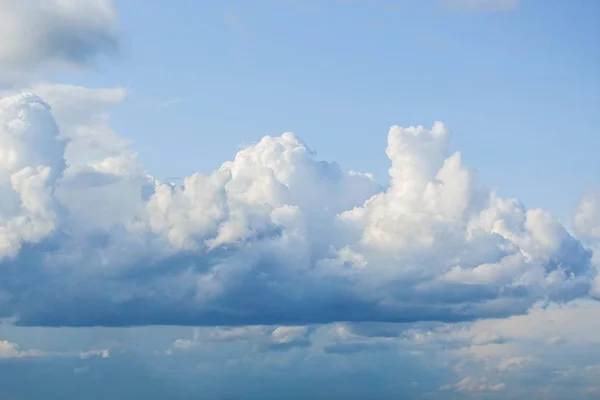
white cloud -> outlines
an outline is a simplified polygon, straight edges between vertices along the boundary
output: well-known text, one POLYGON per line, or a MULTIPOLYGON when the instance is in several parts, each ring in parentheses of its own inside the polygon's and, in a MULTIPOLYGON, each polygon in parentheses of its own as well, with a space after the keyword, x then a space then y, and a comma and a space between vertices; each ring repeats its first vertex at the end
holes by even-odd
POLYGON ((588 247, 594 251, 594 262, 597 274, 590 288, 590 295, 600 300, 600 193, 596 192, 591 192, 583 196, 573 215, 573 223, 575 232, 588 247))
POLYGON ((305 326, 282 326, 274 329, 271 333, 271 339, 274 344, 279 345, 284 345, 301 341, 305 340, 309 332, 308 328, 305 326))
POLYGON ((244 342, 251 345, 257 350, 262 352, 272 350, 285 350, 296 347, 304 347, 310 344, 309 338, 311 331, 307 326, 246 326, 230 328, 218 327, 213 328, 207 336, 201 336, 199 329, 194 329, 194 339, 178 339, 173 342, 173 348, 177 350, 189 350, 200 346, 204 343, 217 342, 244 342))
POLYGON ((52 114, 60 127, 60 137, 67 141, 65 157, 69 165, 79 165, 102 161, 108 157, 116 157, 132 153, 129 149, 131 141, 120 136, 111 129, 108 111, 113 107, 121 103, 126 98, 126 91, 122 88, 91 89, 79 86, 60 84, 39 83, 29 87, 27 91, 38 95, 51 106, 52 114))
POLYGON ((36 243, 53 232, 58 222, 58 205, 53 196, 54 185, 65 168, 64 157, 64 143, 58 139, 58 128, 49 112, 49 107, 38 98, 32 95, 24 94, 0 99, 0 195, 3 200, 0 206, 0 259, 6 256, 16 256, 23 243, 36 243))
POLYGON ((244 341, 256 346, 257 349, 262 351, 283 349, 287 349, 300 346, 306 346, 310 344, 309 337, 311 330, 305 326, 281 326, 277 327, 255 326, 231 328, 215 328, 212 332, 210 339, 217 341, 244 341))
POLYGON ((549 338, 548 338, 546 342, 547 344, 552 345, 560 344, 564 342, 564 340, 562 337, 558 336, 553 336, 549 338))
POLYGON ((0 76, 7 82, 22 73, 32 73, 42 68, 69 67, 87 66, 100 55, 114 55, 118 50, 115 11, 111 0, 0 0, 0 76))
POLYGON ((83 359, 87 359, 91 357, 99 357, 104 359, 110 357, 110 351, 107 349, 103 349, 99 350, 90 350, 79 352, 79 358, 83 359))
POLYGON ((2 340, 4 341, 0 341, 0 359, 14 358, 18 358, 32 356, 38 354, 38 352, 34 351, 33 352, 25 351, 20 350, 17 344, 8 341, 2 340))
POLYGON ((462 164, 460 153, 449 154, 450 131, 439 122, 432 129, 391 127, 386 152, 391 162, 389 188, 384 190, 367 174, 341 171, 337 164, 319 161, 312 150, 293 133, 265 138, 241 151, 209 176, 194 174, 180 186, 162 183, 148 177, 134 156, 109 128, 100 110, 121 100, 124 93, 118 90, 91 91, 67 86, 38 86, 53 101, 64 133, 60 135, 49 109, 36 97, 20 95, 2 100, 1 116, 6 122, 2 131, 4 190, 12 201, 3 203, 1 229, 4 236, 4 255, 14 256, 4 271, 32 283, 60 270, 60 279, 50 279, 51 286, 27 291, 27 301, 13 278, 0 286, 6 300, 5 316, 18 316, 21 324, 114 325, 160 324, 209 325, 302 325, 340 320, 409 322, 433 320, 455 321, 523 313, 538 300, 564 302, 587 294, 595 272, 590 263, 591 254, 544 210, 526 210, 517 199, 503 199, 476 183, 473 172, 462 164), (107 141, 74 163, 67 146, 89 147, 89 135, 107 141), (87 116, 72 116, 73 99, 77 99, 87 116), (35 257, 35 271, 19 267, 35 257), (87 128, 91 132, 88 136, 77 133, 87 128), (49 293, 62 292, 60 300, 49 293), (71 163, 65 170, 64 157, 71 163), (18 252, 25 242, 29 248, 18 252))
POLYGON ((512 371, 521 368, 525 364, 532 361, 531 357, 513 357, 507 358, 502 360, 498 365, 498 370, 502 372, 512 371))
POLYGON ((490 391, 494 392, 506 390, 506 385, 503 383, 497 383, 493 384, 488 382, 486 378, 477 379, 470 376, 467 376, 461 380, 454 385, 446 385, 441 387, 440 390, 455 390, 459 392, 486 392, 490 391))

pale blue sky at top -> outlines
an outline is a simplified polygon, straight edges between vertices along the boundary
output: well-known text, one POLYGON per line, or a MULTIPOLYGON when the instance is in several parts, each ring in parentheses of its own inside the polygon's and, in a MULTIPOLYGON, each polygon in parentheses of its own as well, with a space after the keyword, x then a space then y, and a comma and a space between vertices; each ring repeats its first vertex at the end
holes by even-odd
POLYGON ((374 173, 378 182, 386 185, 388 161, 382 154, 390 125, 430 125, 438 119, 454 130, 453 144, 486 185, 497 186, 503 195, 520 197, 529 207, 544 207, 564 217, 570 212, 582 190, 596 184, 600 163, 593 150, 598 143, 595 116, 599 107, 600 29, 596 23, 600 8, 596 1, 524 0, 504 11, 447 7, 435 1, 206 1, 178 0, 177 5, 157 0, 129 0, 116 3, 123 43, 121 59, 99 66, 100 73, 69 77, 71 81, 95 87, 122 85, 129 90, 128 99, 111 114, 115 128, 133 140, 145 168, 160 177, 182 177, 198 171, 208 173, 233 156, 241 144, 252 143, 265 135, 278 135, 288 130, 296 133, 325 160, 338 162, 343 168, 374 173))
POLYGON ((0 0, 0 400, 89 400, 390 399, 600 399, 600 25, 599 0, 0 0))

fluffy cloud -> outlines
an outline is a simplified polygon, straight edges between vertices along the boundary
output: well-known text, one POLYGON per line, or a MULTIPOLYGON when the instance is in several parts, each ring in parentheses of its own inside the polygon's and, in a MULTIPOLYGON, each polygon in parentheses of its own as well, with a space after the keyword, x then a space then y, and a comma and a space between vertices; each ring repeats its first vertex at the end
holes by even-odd
POLYGON ((116 54, 118 47, 116 32, 116 16, 111 0, 0 0, 0 73, 8 81, 23 72, 35 72, 41 68, 84 66, 95 60, 101 54, 116 54))
MULTIPOLYGON (((386 154, 391 162, 389 187, 384 190, 367 174, 341 171, 337 164, 317 160, 315 153, 293 133, 267 138, 244 149, 209 176, 193 174, 179 186, 149 178, 130 151, 116 151, 84 160, 71 160, 65 168, 65 146, 82 139, 73 126, 88 126, 93 132, 106 124, 75 121, 57 107, 68 133, 60 135, 48 105, 33 95, 19 95, 2 100, 0 188, 10 201, 2 203, 0 226, 2 240, 0 294, 0 314, 26 325, 127 325, 150 324, 213 325, 298 325, 337 321, 456 321, 524 313, 537 301, 561 302, 587 295, 595 272, 590 260, 592 254, 549 214, 542 210, 528 210, 516 199, 503 199, 476 183, 473 172, 462 164, 460 153, 449 154, 450 131, 439 122, 432 129, 391 127, 386 154)), ((45 90, 60 105, 61 92, 90 96, 80 88, 45 90)), ((100 92, 99 104, 109 104, 120 99, 118 92, 100 92)))
POLYGON ((531 361, 531 357, 512 357, 504 359, 499 363, 498 368, 499 371, 504 372, 519 369, 525 364, 531 361))
POLYGON ((596 192, 590 192, 582 197, 580 202, 573 215, 573 223, 575 232, 580 239, 594 252, 594 262, 597 271, 597 275, 591 287, 590 294, 596 298, 600 299, 600 265, 600 193, 596 192))
POLYGON ((92 89, 83 87, 61 84, 37 83, 26 90, 43 98, 51 106, 52 114, 60 127, 60 138, 66 140, 65 158, 68 164, 75 166, 85 164, 102 161, 109 157, 116 157, 131 153, 128 147, 132 142, 117 135, 109 126, 110 119, 108 113, 109 109, 121 103, 126 98, 126 91, 122 88, 92 89))
MULTIPOLYGON (((173 327, 97 328, 60 329, 6 326, 0 326, 4 337, 11 341, 17 341, 27 348, 43 348, 69 355, 80 370, 90 363, 93 367, 88 373, 98 372, 98 362, 120 371, 120 365, 128 359, 139 360, 157 376, 176 378, 176 389, 193 382, 200 384, 191 391, 196 395, 217 388, 220 396, 229 391, 231 381, 236 382, 236 394, 229 393, 231 397, 243 397, 244 376, 276 388, 274 382, 281 377, 294 377, 288 382, 299 387, 306 385, 322 392, 318 398, 327 398, 341 390, 352 392, 357 399, 366 397, 389 398, 407 397, 412 398, 523 398, 534 397, 571 399, 581 393, 592 394, 600 376, 598 339, 599 303, 587 301, 533 309, 525 315, 452 324, 427 323, 409 324, 365 323, 339 323, 306 327, 259 326, 203 328, 173 327), (103 350, 89 352, 96 356, 93 360, 82 359, 85 353, 77 350, 85 347, 96 349, 111 349, 109 360, 103 360, 103 350), (561 334, 561 345, 549 343, 561 334), (334 375, 342 377, 341 381, 332 380, 334 375), (305 337, 308 343, 300 344, 305 337), (283 345, 294 342, 298 345, 283 345)), ((33 368, 37 358, 27 357, 28 367, 33 368)), ((296 392, 294 388, 286 387, 287 393, 296 392)))
POLYGON ((26 351, 20 350, 18 345, 14 343, 8 341, 2 340, 4 341, 0 341, 0 359, 14 358, 33 357, 42 355, 45 353, 38 350, 30 350, 26 351))
POLYGON ((555 398, 572 398, 575 391, 584 392, 595 384, 598 378, 596 364, 600 354, 597 349, 598 337, 594 333, 599 327, 600 303, 588 300, 579 300, 562 306, 534 307, 527 314, 505 318, 479 320, 474 322, 406 329, 404 334, 397 337, 407 339, 421 348, 427 355, 429 364, 453 370, 456 377, 447 381, 463 383, 446 383, 441 389, 467 392, 472 391, 490 391, 493 386, 503 382, 503 398, 523 398, 538 393, 552 393, 555 398))
POLYGON ((0 195, 3 200, 0 209, 0 258, 16 255, 24 242, 37 243, 54 231, 58 222, 58 203, 53 197, 54 185, 66 166, 63 157, 65 144, 58 139, 58 129, 49 111, 49 107, 38 98, 30 95, 20 95, 0 100, 0 195))

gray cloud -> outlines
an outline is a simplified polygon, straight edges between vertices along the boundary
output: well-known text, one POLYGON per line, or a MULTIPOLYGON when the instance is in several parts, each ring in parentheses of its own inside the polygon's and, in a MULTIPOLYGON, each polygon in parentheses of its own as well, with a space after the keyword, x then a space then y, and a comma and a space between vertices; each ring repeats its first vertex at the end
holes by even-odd
POLYGON ((22 74, 35 73, 41 69, 63 67, 85 67, 96 61, 99 56, 115 56, 119 50, 119 46, 116 28, 116 18, 112 0, 85 0, 71 1, 49 0, 0 0, 0 75, 6 83, 22 74))

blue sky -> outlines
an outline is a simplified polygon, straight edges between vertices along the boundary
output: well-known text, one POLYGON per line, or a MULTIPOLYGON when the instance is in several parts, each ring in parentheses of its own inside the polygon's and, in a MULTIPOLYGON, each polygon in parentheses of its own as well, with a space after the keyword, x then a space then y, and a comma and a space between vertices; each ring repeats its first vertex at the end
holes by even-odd
POLYGON ((101 73, 68 77, 72 81, 94 87, 124 86, 131 92, 128 98, 111 116, 117 132, 127 132, 147 169, 159 177, 182 177, 198 171, 209 173, 236 152, 240 144, 253 142, 266 134, 277 135, 288 130, 297 133, 326 160, 336 160, 343 168, 374 173, 379 183, 386 184, 388 164, 380 155, 385 146, 385 135, 390 125, 429 125, 440 119, 456 133, 453 145, 479 173, 484 183, 497 186, 503 195, 519 197, 530 207, 543 207, 566 217, 582 189, 595 185, 600 165, 593 149, 597 142, 593 112, 598 109, 599 33, 595 23, 600 7, 596 2, 523 1, 507 12, 453 12, 435 2, 293 1, 178 1, 176 7, 161 1, 127 1, 117 5, 123 44, 121 59, 99 66, 101 73), (181 155, 165 162, 165 153, 181 155))
POLYGON ((600 207, 597 111, 600 107, 599 3, 593 1, 525 0, 285 0, 227 1, 0 0, 0 398, 14 399, 271 399, 413 399, 600 398, 600 207))

